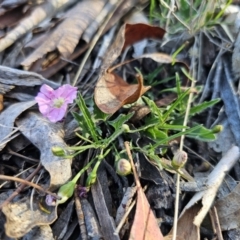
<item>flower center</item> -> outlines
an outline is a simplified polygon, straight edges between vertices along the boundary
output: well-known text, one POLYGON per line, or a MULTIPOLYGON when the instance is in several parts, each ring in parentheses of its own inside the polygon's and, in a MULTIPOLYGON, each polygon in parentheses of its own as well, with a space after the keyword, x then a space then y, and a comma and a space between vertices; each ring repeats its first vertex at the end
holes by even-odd
POLYGON ((64 98, 60 98, 62 97, 55 99, 53 101, 53 106, 56 108, 61 108, 64 102, 64 98))

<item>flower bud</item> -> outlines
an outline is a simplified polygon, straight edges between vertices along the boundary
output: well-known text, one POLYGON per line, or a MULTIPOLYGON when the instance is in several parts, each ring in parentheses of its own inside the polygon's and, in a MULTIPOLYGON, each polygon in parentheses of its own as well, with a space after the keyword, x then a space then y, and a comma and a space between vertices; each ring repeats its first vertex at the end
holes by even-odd
POLYGON ((116 171, 119 175, 124 176, 125 176, 131 173, 132 171, 130 170, 132 170, 130 162, 126 159, 121 159, 117 162, 116 167, 116 171))
POLYGON ((56 201, 57 199, 53 196, 49 194, 47 194, 45 200, 46 204, 49 206, 55 206, 56 205, 56 201))
POLYGON ((69 182, 60 187, 60 188, 57 195, 62 198, 60 199, 62 200, 57 200, 57 203, 60 204, 61 204, 67 201, 73 194, 75 187, 75 183, 73 181, 69 181, 69 182))
POLYGON ((60 156, 61 157, 66 155, 64 149, 58 146, 55 146, 51 148, 52 152, 55 156, 60 156))
POLYGON ((172 161, 172 165, 173 167, 179 169, 177 168, 182 168, 185 164, 187 161, 188 156, 186 152, 184 151, 178 150, 174 152, 174 156, 172 161))
POLYGON ((95 183, 97 179, 97 175, 95 171, 93 170, 88 176, 86 182, 86 188, 89 188, 95 183))
POLYGON ((212 133, 218 133, 222 131, 223 130, 223 126, 221 125, 217 125, 212 128, 212 133))
POLYGON ((122 127, 124 131, 125 132, 129 132, 130 130, 129 126, 127 124, 123 124, 122 127))

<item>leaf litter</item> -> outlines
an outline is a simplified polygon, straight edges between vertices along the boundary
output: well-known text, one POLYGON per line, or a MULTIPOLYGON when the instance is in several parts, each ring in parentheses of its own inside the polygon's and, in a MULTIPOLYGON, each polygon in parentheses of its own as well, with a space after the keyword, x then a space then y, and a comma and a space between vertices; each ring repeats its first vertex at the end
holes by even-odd
MULTIPOLYGON (((83 39, 88 42, 101 24, 104 17, 99 17, 97 23, 93 21, 93 17, 105 9, 109 2, 105 1, 99 1, 100 8, 96 10, 96 1, 82 1, 78 3, 74 3, 74 1, 59 1, 59 6, 54 5, 54 9, 44 10, 48 3, 37 6, 28 19, 27 18, 20 23, 13 18, 13 23, 18 25, 9 32, 0 40, 3 44, 2 47, 5 48, 25 33, 23 27, 25 23, 29 24, 27 31, 36 27, 48 15, 49 19, 64 6, 75 4, 73 8, 68 7, 65 11, 65 16, 54 27, 49 34, 46 34, 43 47, 35 45, 36 49, 33 53, 27 54, 22 63, 31 69, 37 69, 36 72, 41 72, 47 76, 57 72, 61 68, 66 65, 65 60, 72 60, 81 54, 88 45, 80 46, 79 41, 83 33, 83 39), (42 65, 44 58, 51 61, 50 65, 42 65), (34 16, 33 14, 42 9, 42 14, 34 16), (84 14, 78 15, 75 20, 73 16, 80 11, 84 14), (77 10, 82 3, 85 6, 78 11, 77 10), (21 35, 15 33, 17 29, 21 30, 21 35), (9 36, 14 36, 13 40, 9 41, 9 36), (85 13, 89 10, 92 15, 85 13), (58 59, 65 57, 64 61, 58 59), (45 44, 47 40, 51 44, 45 44), (45 71, 41 67, 46 67, 45 71), (49 14, 45 13, 50 10, 49 14), (88 18, 87 22, 83 21, 88 18), (84 33, 84 29, 88 30, 84 33), (53 37, 51 41, 51 33, 53 37), (59 42, 60 38, 63 42, 59 42), (78 26, 77 21, 80 21, 78 26)), ((48 84, 52 87, 55 88, 62 84, 62 78, 57 82, 58 77, 54 77, 52 82, 39 75, 30 74, 29 76, 24 72, 17 70, 12 71, 8 68, 2 68, 2 72, 0 75, 4 76, 0 88, 4 96, 3 105, 10 105, 1 114, 4 124, 10 123, 7 133, 1 134, 6 142, 2 141, 2 150, 6 146, 7 142, 21 133, 40 150, 40 161, 50 176, 50 181, 45 181, 43 185, 51 190, 55 190, 60 186, 67 182, 72 176, 71 170, 72 164, 71 159, 54 156, 51 150, 51 146, 61 146, 64 150, 67 146, 64 140, 63 130, 69 131, 63 128, 63 123, 53 124, 51 123, 37 113, 34 109, 28 110, 34 103, 22 102, 13 104, 5 96, 14 96, 11 88, 20 88, 27 85, 29 89, 33 89, 37 85, 48 84), (9 71, 9 75, 4 73, 9 71), (14 107, 12 111, 10 107, 14 107), (13 135, 11 139, 9 135, 13 135)), ((165 33, 164 29, 154 26, 144 23, 130 24, 126 24, 120 29, 115 41, 104 57, 94 94, 95 100, 99 108, 104 112, 112 115, 119 111, 124 111, 125 105, 135 102, 148 90, 150 89, 151 83, 145 86, 143 80, 145 76, 139 73, 136 78, 138 83, 134 84, 132 75, 129 83, 129 78, 121 77, 120 73, 120 69, 126 66, 132 71, 133 61, 143 63, 147 59, 148 63, 146 64, 147 68, 151 59, 160 64, 172 64, 175 62, 182 64, 183 62, 168 53, 163 53, 148 51, 148 43, 143 48, 145 53, 119 64, 116 61, 124 50, 142 40, 153 39, 162 40, 165 33)), ((3 211, 7 217, 6 233, 10 236, 15 237, 27 236, 34 232, 39 232, 39 239, 53 239, 52 229, 48 225, 57 218, 56 211, 57 207, 53 207, 51 211, 48 210, 40 204, 40 200, 36 197, 30 200, 21 194, 19 198, 4 206, 3 211), (20 219, 15 216, 21 208, 27 213, 19 216, 27 219, 20 230, 20 219), (32 219, 37 215, 40 219, 32 219), (47 226, 40 226, 43 224, 47 226)), ((197 199, 202 200, 202 204, 194 204, 189 203, 191 206, 180 216, 179 225, 178 239, 198 239, 200 235, 199 226, 210 207, 214 202, 214 197, 221 182, 226 172, 220 169, 213 178, 217 178, 221 172, 221 180, 216 183, 210 181, 211 173, 208 177, 208 189, 198 193, 196 195, 207 195, 197 199), (211 202, 205 203, 204 198, 211 195, 211 202), (196 220, 202 213, 201 220, 196 220), (193 225, 194 222, 198 226, 193 225)), ((232 135, 226 131, 225 134, 219 134, 220 139, 213 143, 214 149, 223 154, 228 151, 231 146, 231 143, 223 149, 224 143, 224 139, 227 137, 231 138, 231 142, 235 144, 239 142, 235 123, 239 117, 238 112, 234 110, 234 106, 238 105, 237 92, 234 86, 234 81, 228 71, 227 57, 224 55, 219 55, 221 59, 220 63, 224 69, 224 78, 222 86, 213 90, 219 90, 226 109, 224 119, 227 121, 226 128, 230 128, 232 135), (236 104, 229 105, 229 99, 236 104), (231 119, 232 115, 236 116, 231 119)), ((98 218, 95 218, 95 222, 87 223, 89 219, 95 215, 87 216, 88 210, 84 212, 87 227, 92 226, 87 230, 90 234, 92 230, 99 223, 98 229, 93 233, 98 237, 103 235, 107 239, 119 239, 118 235, 112 235, 116 228, 111 212, 108 208, 105 192, 101 182, 91 188, 91 195, 93 199, 98 218)), ((147 239, 140 236, 143 229, 155 226, 158 232, 152 232, 152 239, 156 239, 159 229, 154 215, 150 212, 150 225, 146 227, 145 217, 146 209, 150 209, 144 193, 140 186, 137 196, 137 210, 135 215, 125 220, 127 222, 134 218, 131 233, 133 238, 140 237, 140 239, 147 239), (144 227, 139 229, 143 223, 144 227)), ((221 230, 232 229, 238 228, 237 219, 235 219, 231 211, 226 210, 225 206, 229 201, 228 196, 216 202, 221 228, 221 230)), ((67 212, 61 214, 62 218, 67 215, 66 225, 61 221, 61 217, 58 218, 60 225, 65 226, 61 229, 56 230, 58 223, 57 221, 54 232, 60 239, 66 234, 66 229, 71 226, 70 221, 73 201, 67 206, 71 209, 68 216, 67 212)), ((161 180, 162 176, 155 179, 155 175, 148 177, 142 169, 138 174, 144 173, 141 177, 145 181, 154 182, 156 187, 150 195, 154 197, 157 186, 161 185, 161 180)), ((137 124, 152 115, 151 110, 148 105, 146 113, 136 120, 134 124, 137 124)), ((160 200, 154 202, 156 209, 161 209, 167 206, 160 200)), ((142 162, 151 161, 147 155, 144 160, 140 157, 140 167, 146 167, 142 162)), ((236 186, 236 190, 229 194, 236 202, 238 197, 233 194, 238 190, 236 186)), ((73 69, 71 66, 66 72, 66 79, 72 78, 68 71, 73 69)), ((198 75, 204 66, 199 60, 198 71, 198 75)), ((238 155, 237 146, 230 152, 238 155)), ((174 102, 177 95, 175 90, 174 99, 167 104, 171 105, 174 102)), ((80 199, 84 208, 86 206, 85 199, 80 199)), ((217 32, 215 32, 222 42, 224 38, 217 32)), ((172 236, 164 232, 165 240, 172 236)), ((136 4, 136 1, 129 1, 130 6, 136 4)), ((125 233, 129 231, 127 224, 125 224, 125 233)), ((213 125, 224 122, 221 119, 213 125)), ((7 171, 0 166, 0 171, 7 171)), ((168 99, 168 94, 162 99, 168 99)), ((206 94, 201 100, 206 100, 206 94)), ((199 75, 192 78, 199 79, 199 75)), ((213 80, 209 76, 209 83, 213 80)), ((214 100, 217 95, 215 94, 212 97, 214 100)), ((20 100, 20 96, 13 99, 20 100)), ((163 105, 155 103, 161 108, 163 105)), ((69 121, 69 114, 65 120, 69 121)), ((74 163, 74 170, 77 164, 81 163, 74 163)), ((158 238, 163 239, 161 233, 158 238)), ((169 70, 172 66, 164 68, 169 70)), ((174 170, 168 169, 173 174, 174 170)), ((171 169, 171 163, 167 166, 171 169)), ((218 164, 214 169, 218 170, 218 164)), ((238 211, 237 205, 234 211, 238 211)), ((167 224, 172 225, 171 220, 167 224)), ((155 168, 157 174, 159 169, 155 168)), ((209 94, 211 89, 209 84, 209 94)), ((77 124, 73 124, 75 129, 77 124)), ((205 151, 202 155, 207 155, 205 151)), ((194 59, 194 53, 191 57, 194 59)), ((188 65, 184 63, 187 69, 188 65)), ((164 216, 166 221, 166 212, 164 216)), ((160 193, 164 194, 164 190, 160 193)))

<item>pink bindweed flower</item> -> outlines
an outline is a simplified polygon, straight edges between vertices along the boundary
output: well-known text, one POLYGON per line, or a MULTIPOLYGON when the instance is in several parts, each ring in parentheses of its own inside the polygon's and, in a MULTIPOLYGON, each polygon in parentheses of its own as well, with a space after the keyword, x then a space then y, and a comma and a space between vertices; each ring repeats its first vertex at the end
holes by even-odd
POLYGON ((73 101, 77 95, 77 88, 67 84, 64 85, 55 90, 53 89, 49 86, 45 84, 40 88, 40 91, 36 97, 34 98, 37 102, 39 107, 39 111, 52 122, 56 122, 62 120, 67 110, 67 105, 74 102, 73 101))

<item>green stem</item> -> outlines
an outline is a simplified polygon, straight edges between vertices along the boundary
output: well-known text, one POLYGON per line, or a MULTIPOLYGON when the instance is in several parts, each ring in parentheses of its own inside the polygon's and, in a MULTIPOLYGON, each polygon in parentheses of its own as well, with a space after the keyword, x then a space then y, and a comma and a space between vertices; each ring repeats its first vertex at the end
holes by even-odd
POLYGON ((81 169, 78 173, 72 180, 72 183, 73 181, 76 185, 76 183, 82 174, 89 168, 96 158, 93 158, 88 164, 81 169))

